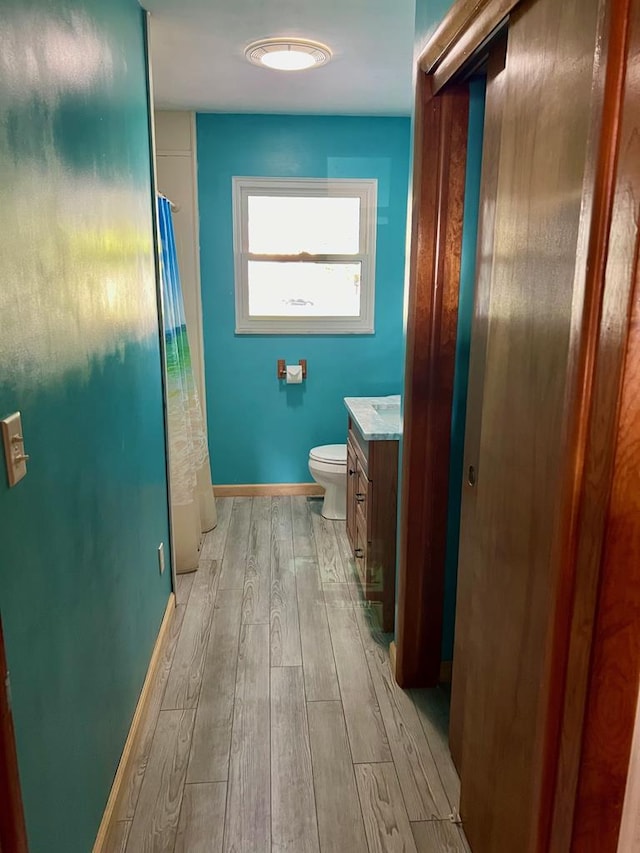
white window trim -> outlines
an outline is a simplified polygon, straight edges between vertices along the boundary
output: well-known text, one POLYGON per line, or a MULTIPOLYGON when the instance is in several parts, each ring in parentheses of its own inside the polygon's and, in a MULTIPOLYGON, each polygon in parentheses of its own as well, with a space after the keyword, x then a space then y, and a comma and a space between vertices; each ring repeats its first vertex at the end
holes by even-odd
POLYGON ((234 176, 232 180, 235 280, 236 334, 351 334, 358 335, 374 333, 375 282, 377 211, 377 179, 323 179, 259 178, 234 176), (341 255, 321 256, 328 261, 358 261, 362 263, 360 315, 356 317, 250 317, 249 312, 248 287, 248 222, 248 196, 262 195, 270 196, 304 196, 361 197, 360 234, 360 254, 351 256, 341 255))

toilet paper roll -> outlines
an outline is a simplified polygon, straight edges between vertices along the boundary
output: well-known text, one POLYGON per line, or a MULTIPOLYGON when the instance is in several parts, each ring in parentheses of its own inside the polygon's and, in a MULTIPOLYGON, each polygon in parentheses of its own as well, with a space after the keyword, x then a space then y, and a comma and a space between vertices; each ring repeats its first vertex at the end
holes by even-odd
POLYGON ((303 370, 301 365, 286 365, 286 384, 298 384, 302 383, 303 379, 303 370))

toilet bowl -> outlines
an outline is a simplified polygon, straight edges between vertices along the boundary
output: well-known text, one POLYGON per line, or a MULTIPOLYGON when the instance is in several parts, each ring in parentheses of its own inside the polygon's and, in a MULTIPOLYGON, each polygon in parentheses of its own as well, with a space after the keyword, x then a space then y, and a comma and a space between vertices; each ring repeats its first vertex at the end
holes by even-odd
POLYGON ((309 454, 309 471, 315 482, 324 487, 325 491, 322 514, 325 518, 335 520, 344 520, 346 516, 347 456, 346 443, 313 447, 309 454))

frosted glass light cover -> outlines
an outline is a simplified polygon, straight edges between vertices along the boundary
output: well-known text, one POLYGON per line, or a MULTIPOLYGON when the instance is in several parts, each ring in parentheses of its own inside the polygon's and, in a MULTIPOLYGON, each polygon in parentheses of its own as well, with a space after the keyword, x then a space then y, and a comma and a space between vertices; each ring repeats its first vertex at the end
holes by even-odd
POLYGON ((262 64, 274 69, 288 71, 302 70, 314 66, 316 61, 312 55, 298 51, 286 50, 279 50, 263 54, 261 60, 262 64))
POLYGON ((318 42, 305 39, 272 38, 254 42, 248 45, 245 51, 245 55, 249 62, 255 65, 286 72, 303 70, 325 65, 331 58, 331 51, 329 47, 318 42))

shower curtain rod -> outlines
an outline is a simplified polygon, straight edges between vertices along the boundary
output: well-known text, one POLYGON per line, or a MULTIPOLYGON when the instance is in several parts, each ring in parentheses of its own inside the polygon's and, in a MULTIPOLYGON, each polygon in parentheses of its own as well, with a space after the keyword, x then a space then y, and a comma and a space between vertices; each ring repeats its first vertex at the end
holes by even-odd
POLYGON ((162 198, 163 198, 169 202, 172 212, 176 213, 180 211, 180 206, 171 201, 164 193, 159 192, 158 195, 162 198))

